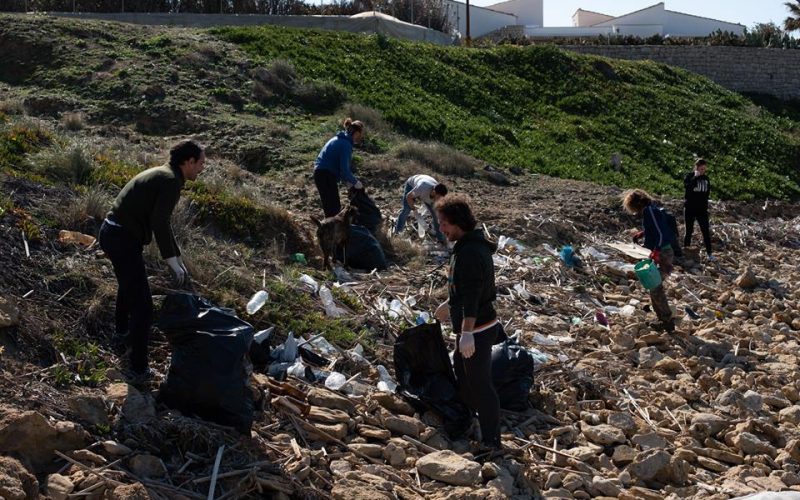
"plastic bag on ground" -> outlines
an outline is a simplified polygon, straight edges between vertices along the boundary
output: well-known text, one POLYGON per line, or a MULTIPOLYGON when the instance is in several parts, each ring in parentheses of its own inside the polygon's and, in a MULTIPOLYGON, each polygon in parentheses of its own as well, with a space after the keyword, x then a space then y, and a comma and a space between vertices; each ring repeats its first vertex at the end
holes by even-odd
POLYGON ((471 411, 458 398, 455 378, 448 352, 443 339, 439 322, 415 326, 402 332, 395 342, 393 355, 398 386, 397 392, 420 412, 431 410, 437 412, 443 417, 445 429, 450 436, 461 436, 471 424, 471 411))
POLYGON ((368 270, 378 269, 383 270, 387 268, 387 263, 385 254, 379 242, 367 228, 357 225, 351 225, 349 231, 348 240, 344 249, 337 249, 336 255, 337 259, 343 262, 348 266, 352 268, 368 270))
POLYGON ((236 317, 232 310, 219 307, 200 297, 183 293, 168 295, 164 302, 158 323, 171 345, 172 353, 169 371, 159 390, 159 401, 188 415, 193 414, 220 424, 231 426, 248 435, 253 421, 254 403, 249 384, 248 363, 245 358, 252 342, 254 329, 250 324, 236 317))
POLYGON ((249 352, 250 359, 254 366, 266 366, 270 361, 271 349, 269 340, 275 328, 274 326, 267 329, 257 332, 254 336, 249 352))
POLYGON ((534 380, 534 358, 528 350, 515 343, 511 338, 492 347, 492 381, 499 398, 501 408, 513 411, 524 411, 529 408, 528 396, 534 380))
POLYGON ((379 390, 394 393, 397 387, 397 383, 393 380, 387 369, 383 365, 379 365, 375 368, 378 370, 380 379, 377 385, 379 390))

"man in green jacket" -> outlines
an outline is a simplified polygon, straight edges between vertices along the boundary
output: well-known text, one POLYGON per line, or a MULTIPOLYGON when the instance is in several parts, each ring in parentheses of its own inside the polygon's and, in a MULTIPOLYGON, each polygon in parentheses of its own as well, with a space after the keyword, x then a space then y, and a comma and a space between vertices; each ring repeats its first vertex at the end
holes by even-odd
POLYGON ((203 146, 193 140, 184 140, 170 148, 170 159, 168 164, 148 169, 138 174, 123 187, 101 227, 98 239, 101 247, 111 261, 118 283, 115 317, 116 337, 126 342, 129 354, 130 376, 133 382, 143 382, 153 377, 148 365, 147 343, 153 319, 153 305, 143 257, 143 248, 152 241, 154 235, 162 258, 166 261, 174 276, 176 286, 182 287, 188 282, 189 276, 183 263, 180 250, 171 227, 170 219, 186 180, 195 180, 204 167, 205 155, 203 146))
POLYGON ((482 229, 476 229, 477 224, 467 199, 463 196, 449 194, 436 202, 436 209, 441 231, 449 241, 455 242, 451 258, 449 274, 449 299, 436 310, 435 317, 440 321, 450 320, 454 332, 457 336, 457 346, 453 358, 455 375, 462 400, 478 413, 483 447, 495 450, 500 449, 500 402, 492 381, 491 362, 492 345, 504 339, 504 333, 496 315, 494 304, 496 298, 495 277, 492 255, 497 249, 496 243, 486 239, 482 229))

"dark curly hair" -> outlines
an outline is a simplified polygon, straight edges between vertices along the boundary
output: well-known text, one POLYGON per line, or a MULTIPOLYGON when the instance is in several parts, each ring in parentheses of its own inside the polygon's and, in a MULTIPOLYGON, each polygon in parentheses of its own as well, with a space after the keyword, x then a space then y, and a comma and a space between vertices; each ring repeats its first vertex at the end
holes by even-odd
POLYGON ((448 222, 457 226, 465 232, 474 230, 477 224, 476 220, 473 214, 467 197, 459 194, 449 194, 437 201, 435 206, 440 218, 444 217, 448 222))

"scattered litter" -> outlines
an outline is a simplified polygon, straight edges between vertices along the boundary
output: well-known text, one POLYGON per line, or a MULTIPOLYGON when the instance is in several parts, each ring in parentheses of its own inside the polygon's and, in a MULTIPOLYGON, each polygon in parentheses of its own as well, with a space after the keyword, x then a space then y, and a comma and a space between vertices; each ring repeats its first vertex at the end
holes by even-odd
POLYGON ((376 367, 379 374, 380 379, 377 385, 378 389, 382 391, 394 393, 397 388, 397 384, 392 378, 387 369, 383 365, 379 365, 376 367))
POLYGON ((319 288, 318 282, 310 276, 306 274, 301 274, 298 280, 302 286, 311 292, 316 293, 319 288))
POLYGON ((249 301, 246 306, 246 310, 249 315, 253 315, 265 305, 269 298, 269 296, 267 292, 263 290, 260 290, 253 295, 249 301))
POLYGON ((503 235, 498 238, 498 250, 510 252, 515 253, 521 253, 527 250, 526 246, 517 240, 503 235))
POLYGON ((340 389, 344 386, 347 381, 346 377, 342 373, 338 372, 331 372, 329 376, 325 380, 324 384, 326 388, 330 389, 335 391, 340 389))
POLYGON ((319 295, 325 309, 326 314, 331 317, 336 318, 340 317, 346 314, 346 311, 336 305, 334 301, 333 296, 329 288, 323 285, 319 290, 319 295))

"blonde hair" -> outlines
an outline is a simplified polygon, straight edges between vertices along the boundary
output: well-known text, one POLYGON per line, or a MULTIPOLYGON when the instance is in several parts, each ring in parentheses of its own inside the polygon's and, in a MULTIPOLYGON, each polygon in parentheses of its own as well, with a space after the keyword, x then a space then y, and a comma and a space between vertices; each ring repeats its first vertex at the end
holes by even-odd
POLYGON ((643 211, 646 206, 655 201, 654 197, 642 189, 630 189, 623 192, 621 196, 623 208, 629 213, 634 215, 639 214, 643 211))
POLYGON ((344 120, 343 124, 343 128, 345 129, 347 133, 351 135, 357 132, 363 132, 364 128, 365 128, 364 123, 358 120, 353 120, 349 117, 344 120))

